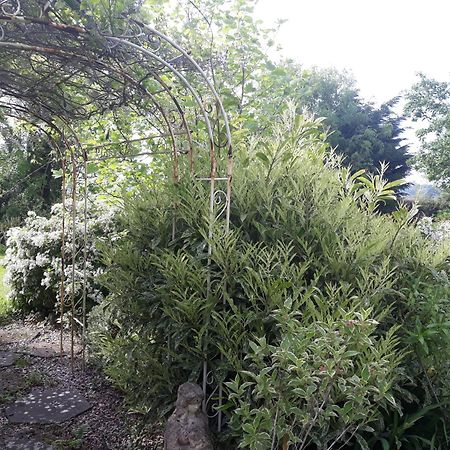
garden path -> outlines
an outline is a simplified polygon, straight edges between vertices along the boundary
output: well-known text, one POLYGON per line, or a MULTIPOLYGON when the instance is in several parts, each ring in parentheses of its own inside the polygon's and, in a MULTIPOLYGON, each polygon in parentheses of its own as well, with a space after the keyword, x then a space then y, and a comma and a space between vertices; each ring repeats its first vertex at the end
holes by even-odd
MULTIPOLYGON (((70 358, 59 355, 59 331, 46 325, 29 320, 14 322, 0 328, 0 449, 21 450, 56 450, 69 449, 92 450, 110 450, 143 449, 156 450, 162 448, 160 434, 147 427, 141 416, 125 412, 121 395, 107 382, 103 374, 96 368, 88 365, 85 371, 81 371, 81 360, 75 359, 75 369, 72 374, 70 358)), ((68 336, 64 335, 65 349, 69 349, 68 336)), ((78 345, 76 353, 81 349, 78 345)))

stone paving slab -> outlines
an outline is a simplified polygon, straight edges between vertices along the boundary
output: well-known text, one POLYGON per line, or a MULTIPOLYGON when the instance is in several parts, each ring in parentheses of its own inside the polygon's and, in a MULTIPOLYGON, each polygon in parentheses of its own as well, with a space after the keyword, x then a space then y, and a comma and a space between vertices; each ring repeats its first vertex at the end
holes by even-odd
POLYGON ((24 327, 23 329, 10 329, 0 330, 0 344, 12 344, 21 342, 25 340, 31 340, 36 337, 36 331, 24 327))
MULTIPOLYGON (((23 348, 18 351, 21 353, 26 354, 31 356, 47 358, 51 358, 56 357, 61 355, 60 350, 60 344, 58 343, 38 342, 34 342, 27 345, 23 348)), ((67 354, 63 351, 63 355, 67 354)))
POLYGON ((61 423, 81 414, 90 409, 92 405, 77 391, 68 389, 52 389, 39 392, 35 390, 25 397, 16 401, 14 404, 5 408, 6 415, 9 421, 13 423, 61 423))
POLYGON ((0 368, 3 367, 7 367, 12 366, 15 362, 18 356, 15 352, 1 351, 0 352, 0 368))
MULTIPOLYGON (((17 352, 24 354, 36 357, 48 358, 52 358, 56 357, 61 356, 60 347, 60 342, 38 342, 32 342, 20 348, 17 352)), ((63 351, 62 355, 65 356, 70 355, 70 343, 64 343, 63 347, 63 351)), ((75 344, 74 347, 74 354, 79 355, 82 350, 82 346, 75 344)))

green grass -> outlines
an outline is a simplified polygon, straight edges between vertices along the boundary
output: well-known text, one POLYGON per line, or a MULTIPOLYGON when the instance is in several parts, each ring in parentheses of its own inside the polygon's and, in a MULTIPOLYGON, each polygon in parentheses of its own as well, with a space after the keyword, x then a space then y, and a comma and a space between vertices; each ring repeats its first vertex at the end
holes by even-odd
POLYGON ((4 277, 5 275, 6 269, 3 263, 4 254, 0 252, 0 318, 6 317, 11 310, 11 304, 7 297, 8 289, 4 281, 4 277))

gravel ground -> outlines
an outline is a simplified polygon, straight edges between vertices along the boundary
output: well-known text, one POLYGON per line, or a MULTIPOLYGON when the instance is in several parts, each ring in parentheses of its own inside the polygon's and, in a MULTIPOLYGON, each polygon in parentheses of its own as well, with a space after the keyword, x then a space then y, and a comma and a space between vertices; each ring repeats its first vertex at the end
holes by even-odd
MULTIPOLYGON (((157 450, 162 449, 161 434, 157 427, 147 423, 141 415, 128 413, 123 406, 123 396, 111 386, 98 368, 88 363, 83 372, 81 358, 76 356, 73 373, 70 358, 66 356, 43 358, 20 353, 19 358, 13 366, 0 369, 0 448, 5 448, 9 438, 17 435, 33 436, 57 449, 103 450, 135 450, 142 449, 157 450), (33 389, 45 389, 48 388, 69 388, 78 390, 93 405, 89 411, 62 424, 40 425, 24 425, 10 424, 5 417, 4 408, 23 395, 27 394, 33 389), (11 379, 19 380, 13 391, 1 392, 1 379, 11 384, 11 379)), ((22 351, 29 343, 52 343, 56 352, 59 348, 60 331, 42 323, 29 319, 22 322, 15 322, 0 328, 0 350, 22 351)), ((70 349, 69 338, 66 333, 64 337, 66 351, 70 349)))

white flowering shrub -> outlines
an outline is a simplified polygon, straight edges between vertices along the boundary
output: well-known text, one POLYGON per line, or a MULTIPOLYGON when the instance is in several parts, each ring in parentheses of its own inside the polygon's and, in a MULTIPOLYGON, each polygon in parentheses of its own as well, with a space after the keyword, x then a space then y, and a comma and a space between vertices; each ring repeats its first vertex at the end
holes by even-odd
POLYGON ((434 222, 431 217, 424 217, 419 221, 417 226, 422 233, 428 237, 435 241, 444 241, 450 239, 450 221, 446 220, 444 221, 434 222))
MULTIPOLYGON (((7 236, 6 264, 7 268, 7 280, 11 288, 10 295, 15 307, 26 312, 35 311, 47 315, 59 308, 62 272, 62 227, 63 209, 61 203, 53 206, 49 218, 37 216, 34 212, 29 212, 24 225, 10 229, 7 236)), ((111 239, 115 231, 115 208, 104 204, 96 204, 88 210, 86 249, 86 259, 84 251, 84 217, 82 205, 77 205, 78 212, 75 225, 75 247, 76 251, 74 277, 76 283, 72 283, 73 264, 72 257, 73 245, 72 218, 69 205, 65 213, 65 243, 64 247, 65 263, 65 298, 70 299, 73 286, 75 291, 75 298, 78 302, 82 296, 84 275, 86 272, 87 286, 87 304, 90 306, 102 300, 104 292, 96 282, 97 277, 104 271, 97 248, 98 240, 106 238, 111 239)))

